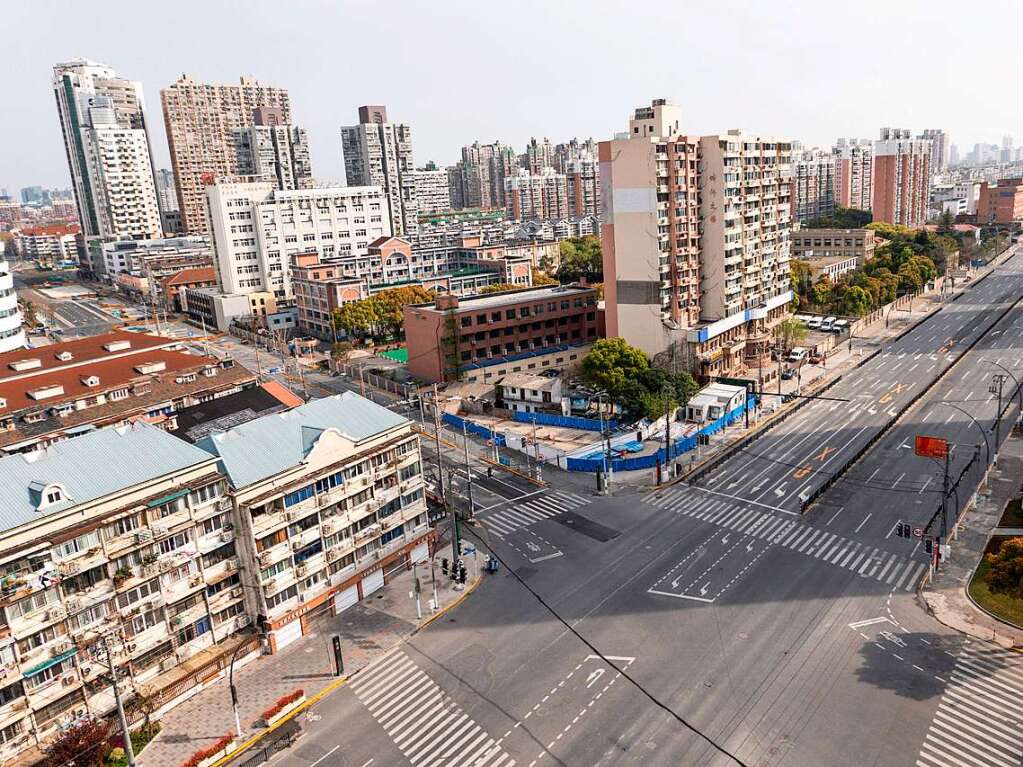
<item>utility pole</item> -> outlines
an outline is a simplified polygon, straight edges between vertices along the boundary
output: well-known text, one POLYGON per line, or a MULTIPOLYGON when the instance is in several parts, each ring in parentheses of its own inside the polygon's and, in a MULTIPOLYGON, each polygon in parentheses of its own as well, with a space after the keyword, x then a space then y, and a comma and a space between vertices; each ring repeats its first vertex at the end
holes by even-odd
POLYGON ((778 395, 780 400, 782 393, 782 347, 779 339, 779 341, 776 347, 776 351, 778 359, 778 395))
POLYGON ((604 416, 602 406, 602 399, 603 393, 598 396, 598 413, 600 425, 601 456, 602 458, 602 469, 600 476, 602 487, 598 487, 598 492, 605 492, 607 484, 607 472, 608 468, 605 450, 605 437, 604 416))
POLYGON ((307 389, 301 362, 299 360, 298 347, 297 342, 294 347, 294 355, 297 373, 298 372, 304 396, 307 401, 309 400, 309 394, 307 389))
POLYGON ((131 742, 130 732, 127 721, 117 681, 116 670, 109 644, 109 638, 105 634, 100 638, 103 645, 112 682, 114 695, 119 721, 123 734, 124 748, 127 759, 128 767, 136 766, 134 751, 131 742))
POLYGON ((470 460, 468 446, 467 429, 467 425, 463 419, 464 452, 465 468, 467 477, 468 487, 469 512, 468 521, 474 520, 475 511, 470 460))
MULTIPOLYGON (((366 397, 366 391, 364 377, 364 373, 361 364, 358 368, 360 391, 361 396, 366 397)), ((434 385, 434 392, 435 398, 434 403, 436 408, 436 385, 434 385)))
POLYGON ((534 449, 535 477, 537 481, 542 481, 542 470, 541 466, 539 446, 536 433, 536 419, 534 414, 532 426, 532 434, 534 449))
POLYGON ((994 463, 997 463, 998 454, 1000 447, 1000 424, 1002 412, 1002 401, 1003 385, 1007 377, 1004 374, 998 373, 993 376, 991 385, 988 391, 993 394, 997 394, 997 407, 995 425, 995 458, 994 463))
POLYGON ((664 466, 666 479, 670 479, 671 455, 671 446, 670 431, 671 427, 670 414, 670 399, 668 393, 668 385, 664 384, 662 388, 662 396, 664 400, 665 428, 665 462, 664 466))
MULTIPOLYGON (((441 449, 440 436, 439 432, 440 428, 440 413, 438 403, 438 396, 437 385, 433 384, 433 401, 435 434, 438 474, 438 486, 442 502, 446 507, 447 503, 446 495, 444 491, 443 474, 443 455, 441 449)), ((359 369, 361 374, 361 366, 359 369)))

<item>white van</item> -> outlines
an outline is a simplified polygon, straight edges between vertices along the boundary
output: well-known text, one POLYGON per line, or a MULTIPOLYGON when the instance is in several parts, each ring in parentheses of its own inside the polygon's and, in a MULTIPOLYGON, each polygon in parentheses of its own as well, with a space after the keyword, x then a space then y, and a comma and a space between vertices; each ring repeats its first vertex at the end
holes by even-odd
POLYGON ((802 362, 806 357, 808 353, 807 349, 803 347, 795 347, 789 352, 788 359, 789 362, 796 363, 802 362))
POLYGON ((821 324, 820 329, 823 332, 831 332, 834 324, 837 319, 835 316, 827 316, 821 324))
POLYGON ((806 325, 809 330, 817 330, 821 328, 822 318, 815 316, 807 321, 806 325))
POLYGON ((848 332, 849 328, 849 322, 843 319, 839 319, 833 324, 832 328, 832 332, 838 334, 844 334, 848 332))

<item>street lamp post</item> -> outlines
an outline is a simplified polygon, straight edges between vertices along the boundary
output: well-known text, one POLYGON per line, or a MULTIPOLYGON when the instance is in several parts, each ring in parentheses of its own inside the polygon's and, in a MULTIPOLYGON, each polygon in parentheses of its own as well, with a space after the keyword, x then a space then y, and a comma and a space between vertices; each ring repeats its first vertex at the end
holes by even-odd
POLYGON ((233 679, 234 666, 239 651, 247 643, 243 642, 238 644, 232 654, 229 669, 229 686, 235 723, 236 735, 240 740, 243 735, 240 721, 239 704, 237 692, 233 679))
POLYGON ((108 635, 102 635, 101 640, 105 653, 113 687, 113 691, 119 720, 123 735, 125 755, 127 759, 128 767, 135 767, 136 763, 133 746, 131 742, 131 735, 119 689, 116 670, 109 644, 109 639, 108 635))
POLYGON ((1013 381, 1016 386, 1014 393, 1019 395, 1019 418, 1023 418, 1023 388, 1021 388, 1020 382, 1010 370, 999 363, 987 358, 982 358, 983 361, 996 366, 1005 372, 1013 381))
POLYGON ((938 401, 935 404, 952 408, 967 416, 977 427, 984 439, 987 461, 989 464, 991 461, 991 446, 986 431, 977 419, 971 414, 964 409, 954 404, 943 401, 938 401))
POLYGON ((991 394, 997 394, 997 406, 995 422, 995 442, 994 461, 997 465, 998 453, 1000 446, 1000 428, 1002 404, 1003 385, 1006 379, 1005 374, 997 373, 992 378, 992 382, 988 389, 991 394))

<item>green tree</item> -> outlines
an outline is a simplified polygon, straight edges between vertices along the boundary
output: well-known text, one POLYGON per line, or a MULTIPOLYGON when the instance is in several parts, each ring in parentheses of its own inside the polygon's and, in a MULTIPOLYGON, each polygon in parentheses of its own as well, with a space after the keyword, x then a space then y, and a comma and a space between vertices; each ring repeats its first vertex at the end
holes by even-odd
POLYGON ((987 554, 986 558, 989 568, 983 578, 991 591, 997 593, 1002 593, 1015 598, 1023 598, 1023 538, 1018 537, 1004 540, 996 553, 987 554))
POLYGON ((377 323, 386 334, 393 337, 402 335, 404 323, 404 308, 409 305, 430 302, 434 297, 434 292, 417 285, 382 290, 368 300, 372 303, 377 319, 377 323))
POLYGON ((511 290, 519 289, 522 287, 509 283, 500 283, 487 286, 479 290, 479 295, 482 295, 511 290))
POLYGON ((591 350, 583 359, 580 366, 580 372, 583 379, 588 383, 607 392, 612 399, 617 399, 625 390, 627 380, 638 378, 639 374, 649 368, 649 360, 643 351, 630 345, 621 337, 596 340, 591 350))
POLYGON ((870 311, 872 304, 870 295, 864 288, 857 286, 851 286, 845 293, 843 297, 843 313, 848 315, 857 316, 862 316, 870 311))
POLYGON ((335 369, 345 364, 348 360, 354 348, 353 343, 346 341, 340 341, 332 344, 330 351, 330 356, 334 363, 335 369))
POLYGON ((24 301, 21 307, 25 326, 29 328, 35 327, 38 323, 38 319, 33 301, 24 301))
POLYGON ((558 279, 563 283, 572 282, 584 277, 589 281, 603 281, 603 269, 601 245, 599 238, 591 235, 563 240, 559 244, 561 262, 557 274, 558 279))
POLYGON ((552 277, 545 272, 535 268, 532 268, 532 280, 533 286, 538 287, 549 285, 554 285, 558 284, 558 280, 552 277))
POLYGON ((863 228, 872 222, 872 212, 857 209, 838 207, 832 216, 811 221, 807 224, 805 228, 837 228, 846 229, 863 228))
POLYGON ((949 210, 944 210, 939 218, 939 221, 937 231, 942 234, 949 234, 955 231, 954 230, 955 218, 949 210))
POLYGON ((810 290, 809 295, 813 304, 819 307, 824 307, 830 304, 832 284, 830 279, 826 276, 821 276, 810 290))
POLYGON ((807 327, 801 322, 792 317, 787 317, 777 324, 774 329, 774 336, 781 342, 783 349, 787 351, 798 345, 807 337, 808 331, 807 327))
POLYGON ((334 327, 348 335, 360 338, 364 338, 371 334, 379 320, 371 300, 365 299, 346 303, 335 311, 333 318, 334 327))

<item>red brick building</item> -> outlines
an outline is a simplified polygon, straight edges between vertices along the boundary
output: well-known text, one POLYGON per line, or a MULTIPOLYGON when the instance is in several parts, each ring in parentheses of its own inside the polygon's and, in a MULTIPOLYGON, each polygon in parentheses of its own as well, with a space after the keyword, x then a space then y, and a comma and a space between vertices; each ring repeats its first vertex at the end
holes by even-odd
POLYGON ((435 303, 405 307, 405 327, 411 373, 425 381, 466 380, 486 380, 509 373, 574 367, 599 335, 596 289, 577 285, 533 288, 462 298, 451 295, 439 297, 435 303))
POLYGON ((977 211, 977 225, 999 224, 1004 225, 1023 220, 1023 179, 1002 179, 993 184, 986 182, 981 183, 977 211))

